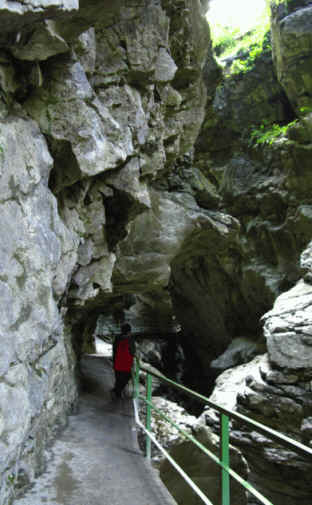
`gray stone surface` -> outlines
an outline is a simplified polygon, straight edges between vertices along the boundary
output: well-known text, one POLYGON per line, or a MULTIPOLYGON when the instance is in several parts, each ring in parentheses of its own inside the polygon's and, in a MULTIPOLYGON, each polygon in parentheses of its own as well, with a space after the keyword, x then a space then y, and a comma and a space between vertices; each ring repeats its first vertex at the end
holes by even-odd
POLYGON ((77 53, 79 60, 87 74, 91 74, 95 71, 96 53, 97 53, 96 48, 96 40, 95 31, 93 27, 88 30, 82 33, 78 38, 74 45, 75 52, 77 53))
POLYGON ((18 474, 24 473, 26 479, 32 478, 36 467, 40 467, 38 446, 43 445, 52 436, 57 426, 65 423, 65 414, 71 407, 75 399, 76 389, 72 375, 73 357, 66 347, 63 332, 63 324, 57 308, 57 298, 64 291, 76 259, 74 242, 57 214, 56 200, 47 187, 47 182, 52 160, 47 148, 46 141, 33 121, 12 116, 1 127, 0 135, 1 155, 1 223, 2 237, 0 249, 1 277, 1 320, 0 327, 3 349, 0 360, 1 390, 0 400, 1 426, 0 443, 1 447, 0 471, 2 478, 0 503, 6 503, 12 493, 12 485, 18 478, 18 474), (64 263, 61 255, 67 255, 68 260, 64 263))
POLYGON ((311 283, 312 275, 312 242, 310 242, 307 247, 303 252, 300 259, 301 263, 301 266, 304 273, 304 278, 306 282, 311 283))
POLYGON ((212 215, 200 208, 192 196, 185 194, 150 191, 151 210, 140 215, 130 224, 128 237, 118 245, 117 251, 116 276, 116 286, 120 282, 125 290, 127 283, 133 285, 137 283, 137 292, 142 291, 149 291, 153 285, 163 287, 168 285, 171 273, 170 264, 179 253, 187 255, 185 244, 190 244, 190 256, 193 252, 191 237, 193 233, 200 242, 200 237, 210 233, 216 236, 235 235, 236 222, 228 217, 228 223, 223 223, 212 215))
POLYGON ((40 90, 28 100, 26 107, 33 118, 37 120, 43 132, 52 138, 56 144, 64 141, 69 142, 72 153, 76 161, 78 174, 75 176, 76 180, 101 173, 107 170, 114 168, 126 160, 127 156, 134 153, 130 135, 124 136, 119 124, 111 115, 106 106, 99 101, 89 83, 83 68, 79 61, 69 60, 67 64, 57 62, 49 68, 49 73, 45 77, 47 81, 47 86, 40 90))
MULTIPOLYGON (((193 360, 190 371, 195 370, 199 361, 203 361, 201 375, 211 376, 208 362, 222 354, 233 339, 243 335, 251 340, 262 339, 261 316, 270 310, 276 298, 296 284, 303 275, 306 283, 311 282, 310 265, 311 252, 309 248, 301 256, 311 239, 311 211, 310 207, 311 175, 307 162, 311 148, 311 124, 309 104, 310 69, 309 56, 309 2, 303 1, 272 2, 273 16, 273 60, 268 35, 265 40, 264 49, 253 58, 250 52, 242 51, 224 61, 224 77, 216 88, 209 89, 211 73, 206 76, 206 83, 209 88, 205 119, 195 146, 194 158, 187 163, 185 159, 179 166, 181 176, 175 171, 172 186, 186 192, 191 191, 199 205, 208 209, 220 209, 238 220, 240 228, 235 241, 232 235, 227 241, 228 251, 219 242, 214 252, 215 242, 209 241, 209 249, 204 253, 192 253, 185 264, 178 265, 179 257, 172 262, 171 291, 176 312, 183 323, 186 343, 193 360), (254 135, 275 124, 283 125, 297 118, 285 134, 264 142, 264 134, 257 144, 254 135), (275 50, 280 51, 284 59, 280 75, 275 50), (196 173, 193 168, 199 171, 201 178, 195 185, 188 172, 196 173), (235 72, 235 62, 246 64, 243 71, 235 72), (290 95, 298 83, 296 94, 290 95), (286 80, 293 88, 287 89, 286 80), (280 31, 280 40, 274 30, 280 31), (304 112, 298 109, 305 106, 304 112)), ((279 348, 282 354, 290 341, 280 335, 279 348)), ((298 334, 293 341, 302 338, 298 334)))
MULTIPOLYGON (((57 1, 2 2, 0 9, 0 72, 1 82, 0 105, 0 183, 1 231, 0 260, 1 331, 0 380, 2 391, 0 402, 0 504, 9 505, 15 488, 22 488, 43 470, 45 449, 59 427, 66 423, 66 417, 76 401, 75 366, 77 356, 90 345, 98 313, 113 314, 116 308, 125 309, 124 300, 129 294, 116 279, 121 277, 117 263, 127 263, 127 258, 121 258, 118 243, 127 239, 133 220, 152 209, 151 182, 165 172, 176 159, 192 148, 203 118, 206 90, 203 85, 202 70, 208 49, 209 31, 197 2, 183 1, 186 10, 174 12, 175 20, 171 21, 171 5, 139 2, 134 5, 122 2, 57 1), (183 42, 169 28, 174 21, 186 35, 193 24, 197 32, 184 49, 188 61, 180 58, 175 46, 183 47, 183 42)), ((172 252, 160 261, 159 269, 165 271, 166 282, 150 281, 151 293, 141 283, 137 313, 147 311, 167 320, 158 327, 172 330, 172 308, 167 289, 172 252)), ((180 244, 184 230, 176 239, 173 228, 169 241, 180 244)), ((130 292, 136 292, 138 283, 134 283, 130 292)), ((178 202, 181 217, 183 207, 178 202)))
POLYGON ((46 0, 18 1, 2 0, 0 7, 0 24, 1 32, 0 41, 6 45, 11 45, 19 42, 25 33, 29 33, 29 25, 52 17, 65 15, 66 19, 73 12, 79 9, 79 0, 46 0), (15 36, 11 37, 13 33, 15 36))
POLYGON ((312 41, 311 34, 312 10, 311 6, 305 6, 306 2, 302 1, 294 9, 292 5, 290 7, 291 11, 287 10, 278 10, 273 4, 272 40, 273 56, 277 72, 278 78, 285 90, 292 104, 300 115, 306 111, 300 110, 305 107, 311 107, 311 101, 309 97, 311 89, 311 55, 310 53, 312 41))
MULTIPOLYGON (((310 419, 307 415, 311 408, 310 400, 311 396, 311 374, 305 370, 293 370, 277 367, 271 361, 270 354, 264 354, 255 358, 247 364, 241 365, 225 371, 216 379, 216 385, 210 400, 233 411, 237 411, 248 416, 309 446, 311 441, 310 419)), ((311 484, 309 480, 310 466, 310 461, 270 440, 255 430, 249 430, 233 421, 231 432, 231 443, 242 452, 248 463, 250 483, 273 503, 279 505, 285 504, 291 505, 297 501, 308 505, 311 494, 311 484), (302 484, 299 491, 298 486, 299 479, 302 484)), ((207 408, 202 417, 215 431, 219 429, 219 417, 213 409, 207 408)))
POLYGON ((276 365, 282 368, 293 369, 302 369, 311 370, 312 348, 312 324, 310 315, 312 300, 312 286, 301 280, 298 284, 288 291, 279 296, 276 301, 272 310, 264 316, 264 333, 266 337, 269 355, 272 362, 276 365))
POLYGON ((15 58, 22 60, 33 61, 43 61, 54 55, 70 51, 69 50, 69 46, 57 31, 57 29, 53 20, 47 20, 34 31, 30 38, 23 45, 23 41, 11 49, 11 51, 15 58))
POLYGON ((210 365, 216 372, 221 373, 225 370, 229 368, 235 367, 244 363, 251 361, 256 355, 261 353, 261 344, 253 342, 248 339, 241 337, 240 339, 239 337, 232 340, 225 352, 216 359, 212 361, 210 365))

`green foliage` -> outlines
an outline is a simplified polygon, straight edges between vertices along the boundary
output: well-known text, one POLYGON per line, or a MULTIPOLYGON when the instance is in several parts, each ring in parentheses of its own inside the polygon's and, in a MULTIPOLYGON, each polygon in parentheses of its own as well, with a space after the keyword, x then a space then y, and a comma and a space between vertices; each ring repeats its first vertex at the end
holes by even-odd
POLYGON ((299 111, 303 114, 308 114, 312 112, 312 106, 302 106, 304 107, 300 107, 299 111))
POLYGON ((250 70, 251 70, 252 66, 249 62, 248 60, 236 59, 238 60, 235 60, 231 68, 231 74, 235 74, 246 73, 250 70))
POLYGON ((263 12, 262 16, 258 20, 254 27, 249 32, 244 32, 238 27, 221 26, 220 24, 214 25, 211 26, 212 38, 214 48, 218 56, 224 58, 231 55, 235 56, 236 54, 262 47, 265 38, 270 28, 270 10, 268 4, 263 12))
POLYGON ((269 51, 271 52, 270 31, 256 30, 249 35, 244 38, 244 48, 242 47, 240 51, 246 57, 242 58, 236 58, 231 68, 231 74, 245 73, 249 71, 254 67, 256 59, 264 53, 269 51))
POLYGON ((288 0, 271 0, 272 4, 274 5, 285 4, 287 8, 288 4, 288 0))
POLYGON ((46 370, 42 367, 36 367, 35 370, 36 374, 41 378, 45 373, 46 375, 46 370))
POLYGON ((9 485, 13 485, 15 481, 15 476, 12 472, 11 474, 7 476, 7 482, 9 485))
POLYGON ((211 26, 213 46, 218 57, 224 59, 231 57, 234 61, 231 67, 228 75, 246 73, 254 67, 257 58, 267 51, 271 52, 270 35, 270 4, 268 0, 265 8, 262 14, 258 19, 254 27, 247 32, 238 27, 222 26, 218 23, 211 26))
POLYGON ((254 127, 251 131, 250 135, 250 139, 249 146, 255 146, 263 144, 271 145, 275 141, 280 137, 286 135, 288 128, 292 126, 298 122, 297 119, 283 126, 282 126, 275 123, 271 124, 267 121, 265 121, 258 127, 254 127))
POLYGON ((224 26, 224 27, 219 24, 213 26, 213 44, 217 55, 219 55, 230 52, 234 49, 237 44, 237 40, 240 36, 240 32, 239 28, 233 28, 228 26, 224 26))

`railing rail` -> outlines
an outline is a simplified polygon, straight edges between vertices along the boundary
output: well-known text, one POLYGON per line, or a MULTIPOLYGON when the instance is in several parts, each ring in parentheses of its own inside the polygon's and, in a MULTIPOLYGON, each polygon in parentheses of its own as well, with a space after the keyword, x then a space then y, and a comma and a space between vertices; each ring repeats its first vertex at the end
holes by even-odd
POLYGON ((247 425, 256 431, 267 436, 270 439, 312 461, 312 449, 248 417, 237 412, 232 411, 213 402, 204 396, 168 378, 159 372, 156 372, 148 367, 140 365, 139 360, 136 360, 136 368, 134 376, 134 402, 136 423, 141 427, 146 434, 146 455, 149 460, 151 457, 151 442, 153 442, 188 483, 205 504, 210 505, 214 505, 209 500, 192 480, 176 462, 172 458, 156 439, 154 435, 151 431, 151 416, 153 411, 173 426, 210 458, 221 468, 221 505, 230 505, 230 476, 240 483, 246 490, 252 494, 264 505, 273 505, 273 504, 233 470, 230 466, 229 442, 230 438, 230 425, 229 421, 232 417, 241 424, 247 425), (159 380, 168 384, 172 387, 177 389, 194 398, 205 405, 210 407, 219 412, 220 416, 220 459, 197 440, 191 434, 184 430, 173 421, 152 403, 152 377, 156 377, 159 380), (146 417, 146 427, 139 419, 137 400, 142 400, 146 405, 147 414, 146 417), (139 374, 141 369, 146 375, 146 396, 139 394, 139 374))

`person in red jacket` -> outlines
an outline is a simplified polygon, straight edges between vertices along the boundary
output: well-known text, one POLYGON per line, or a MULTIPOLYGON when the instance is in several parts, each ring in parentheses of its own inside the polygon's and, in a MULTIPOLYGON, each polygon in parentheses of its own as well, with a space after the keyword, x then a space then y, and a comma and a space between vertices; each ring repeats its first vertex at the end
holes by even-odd
POLYGON ((115 385, 112 391, 118 398, 121 398, 124 389, 128 383, 131 377, 131 369, 133 364, 135 352, 135 345, 133 337, 131 335, 131 325, 125 322, 121 327, 121 334, 115 340, 113 346, 113 366, 115 374, 115 385))

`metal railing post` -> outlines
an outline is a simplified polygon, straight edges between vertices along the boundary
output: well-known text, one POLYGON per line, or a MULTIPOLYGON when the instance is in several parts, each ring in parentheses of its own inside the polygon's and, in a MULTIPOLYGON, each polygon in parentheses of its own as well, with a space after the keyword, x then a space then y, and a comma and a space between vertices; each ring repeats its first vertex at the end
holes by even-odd
MULTIPOLYGON (((152 376, 149 374, 147 374, 146 387, 146 399, 150 402, 151 402, 152 394, 152 376)), ((151 420, 152 410, 151 406, 147 403, 146 408, 146 427, 147 431, 151 431, 151 420)), ((151 440, 149 436, 147 434, 146 439, 146 457, 151 460, 151 440)))
MULTIPOLYGON (((221 412, 220 421, 220 459, 223 464, 229 469, 230 463, 229 438, 229 417, 221 412)), ((230 505, 230 477, 229 473, 225 468, 221 467, 221 505, 230 505)))

